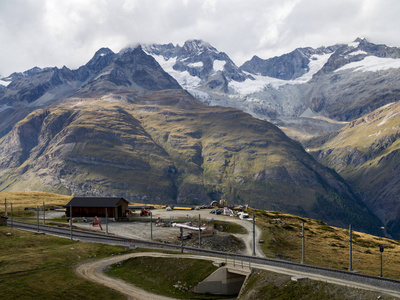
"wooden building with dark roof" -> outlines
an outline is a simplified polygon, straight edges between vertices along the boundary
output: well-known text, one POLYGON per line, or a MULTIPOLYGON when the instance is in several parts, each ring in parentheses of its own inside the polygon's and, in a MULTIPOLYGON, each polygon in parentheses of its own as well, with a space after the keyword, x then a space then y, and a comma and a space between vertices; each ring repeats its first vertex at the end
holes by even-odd
POLYGON ((126 217, 126 215, 129 210, 128 206, 129 202, 123 198, 113 197, 74 197, 64 206, 66 209, 66 216, 69 218, 71 206, 72 208, 72 217, 106 217, 106 210, 107 212, 107 218, 114 218, 116 221, 122 218, 126 217))

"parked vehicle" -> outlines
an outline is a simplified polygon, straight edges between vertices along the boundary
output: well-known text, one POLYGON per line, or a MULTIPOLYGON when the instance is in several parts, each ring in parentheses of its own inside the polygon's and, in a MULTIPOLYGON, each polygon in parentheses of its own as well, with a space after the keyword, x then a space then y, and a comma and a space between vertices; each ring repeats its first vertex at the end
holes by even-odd
MULTIPOLYGON (((185 233, 182 237, 183 240, 191 239, 192 238, 192 234, 190 233, 186 234, 185 233)), ((177 237, 179 241, 181 238, 181 236, 179 235, 177 237)))
POLYGON ((237 214, 240 220, 241 218, 242 220, 245 219, 249 219, 249 217, 248 213, 240 212, 237 214))

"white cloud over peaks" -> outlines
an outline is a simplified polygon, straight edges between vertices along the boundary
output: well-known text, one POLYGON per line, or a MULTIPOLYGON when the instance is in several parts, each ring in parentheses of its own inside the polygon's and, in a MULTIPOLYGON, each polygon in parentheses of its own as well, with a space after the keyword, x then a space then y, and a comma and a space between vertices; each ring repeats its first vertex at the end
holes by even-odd
POLYGON ((46 0, 0 0, 0 72, 4 77, 15 71, 23 71, 36 65, 40 67, 54 66, 76 68, 87 62, 100 47, 108 47, 116 52, 130 44, 145 43, 182 43, 189 39, 203 39, 221 51, 226 52, 239 66, 254 55, 266 58, 289 52, 298 47, 330 45, 337 43, 347 43, 362 35, 372 42, 388 44, 392 46, 400 46, 398 31, 400 23, 397 13, 400 9, 400 0, 338 0, 332 1, 310 0, 121 0, 70 0, 66 1, 46 0))

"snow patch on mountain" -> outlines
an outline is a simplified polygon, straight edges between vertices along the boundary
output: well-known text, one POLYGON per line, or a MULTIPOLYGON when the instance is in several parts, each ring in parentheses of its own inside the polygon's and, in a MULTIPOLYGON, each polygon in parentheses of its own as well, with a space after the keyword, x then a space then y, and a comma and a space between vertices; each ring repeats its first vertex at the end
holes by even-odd
POLYGON ((11 82, 12 81, 8 81, 2 80, 0 78, 0 85, 5 86, 5 87, 9 85, 11 82))
POLYGON ((191 76, 189 72, 185 71, 181 72, 181 71, 174 70, 173 66, 176 64, 177 59, 175 58, 166 59, 161 55, 153 55, 154 58, 160 65, 164 70, 166 72, 170 74, 184 89, 189 89, 189 90, 199 86, 201 81, 201 79, 195 76, 191 76))
POLYGON ((359 51, 352 52, 347 55, 353 56, 358 55, 367 55, 368 53, 362 50, 357 50, 359 51))
POLYGON ((358 47, 360 43, 358 40, 357 42, 355 41, 353 42, 348 44, 348 46, 354 48, 358 48, 358 47))
POLYGON ((336 72, 353 69, 354 72, 358 71, 365 72, 374 72, 391 69, 392 68, 400 68, 400 59, 387 58, 383 58, 374 56, 368 56, 363 59, 363 60, 355 62, 350 63, 334 71, 336 72))
POLYGON ((199 68, 203 67, 203 62, 199 61, 201 62, 190 63, 186 66, 194 68, 199 68))
POLYGON ((312 79, 313 75, 319 71, 326 63, 332 54, 331 52, 327 54, 315 55, 311 56, 309 66, 309 72, 293 80, 285 80, 264 76, 247 73, 252 76, 256 80, 247 79, 242 82, 231 81, 229 84, 238 94, 246 95, 261 91, 267 86, 271 86, 276 89, 277 89, 281 86, 289 84, 302 84, 307 82, 312 79))
POLYGON ((11 106, 7 105, 0 105, 0 112, 1 112, 7 109, 12 108, 11 106))
POLYGON ((226 61, 219 60, 215 60, 213 63, 213 69, 216 71, 220 71, 222 72, 226 63, 226 61))

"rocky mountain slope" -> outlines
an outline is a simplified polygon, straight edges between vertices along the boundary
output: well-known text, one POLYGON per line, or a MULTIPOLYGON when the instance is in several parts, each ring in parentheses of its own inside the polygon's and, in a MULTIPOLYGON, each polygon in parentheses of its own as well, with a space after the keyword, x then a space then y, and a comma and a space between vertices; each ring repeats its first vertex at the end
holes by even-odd
POLYGON ((296 142, 290 139, 274 125, 233 108, 208 106, 198 101, 165 72, 153 57, 145 54, 140 46, 115 54, 107 49, 101 49, 88 64, 76 70, 46 69, 32 75, 19 78, 3 89, 0 102, 14 112, 20 107, 24 108, 19 120, 1 128, 3 135, 0 141, 0 190, 40 190, 79 195, 94 195, 123 196, 131 200, 165 203, 207 203, 212 200, 226 198, 230 203, 249 204, 255 207, 298 213, 302 215, 321 218, 336 225, 346 226, 350 223, 359 229, 377 233, 381 223, 352 192, 343 180, 334 172, 318 163, 296 142), (18 84, 32 96, 18 98, 19 93, 18 84), (56 93, 62 85, 68 93, 56 93), (55 95, 49 101, 42 101, 44 96, 55 95), (55 73, 60 80, 50 80, 55 73), (38 85, 44 87, 36 94, 38 85), (30 76, 33 84, 29 84, 30 76))
POLYGON ((59 69, 55 67, 42 69, 34 68, 23 73, 15 73, 6 78, 7 86, 0 90, 0 137, 11 130, 12 126, 37 108, 45 107, 77 93, 81 94, 91 92, 101 93, 111 88, 128 87, 138 90, 177 89, 181 88, 179 84, 161 68, 155 60, 144 53, 140 46, 134 49, 129 48, 117 54, 106 48, 99 49, 88 63, 75 70, 71 70, 66 67, 59 69))
POLYGON ((400 170, 399 166, 400 152, 400 103, 396 102, 382 107, 367 115, 351 122, 339 131, 324 138, 317 139, 309 143, 310 150, 317 159, 324 164, 336 170, 359 194, 364 201, 380 218, 386 225, 387 229, 395 238, 399 239, 400 219, 400 170))

